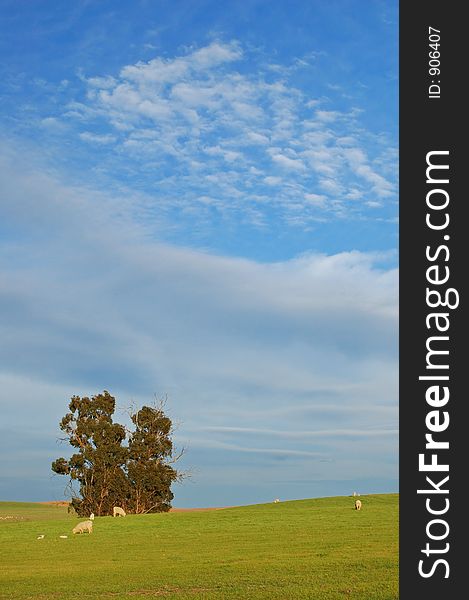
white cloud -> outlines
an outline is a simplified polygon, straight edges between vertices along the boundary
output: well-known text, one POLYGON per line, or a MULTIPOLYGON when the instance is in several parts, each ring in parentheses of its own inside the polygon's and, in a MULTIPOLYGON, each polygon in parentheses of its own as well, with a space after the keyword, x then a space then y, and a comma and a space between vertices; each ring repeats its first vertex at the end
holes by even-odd
POLYGON ((281 154, 272 154, 272 160, 286 170, 303 171, 305 170, 305 166, 301 161, 297 159, 293 159, 281 154))
POLYGON ((304 196, 305 200, 315 206, 319 206, 324 207, 327 202, 327 197, 323 195, 316 194, 310 193, 305 193, 304 196))
POLYGON ((342 116, 341 115, 340 113, 336 111, 318 110, 316 112, 316 117, 318 121, 325 123, 331 123, 335 121, 342 116))
POLYGON ((90 132, 83 132, 79 134, 80 139, 87 142, 97 144, 110 144, 116 142, 116 136, 108 134, 101 135, 90 132))
POLYGON ((116 86, 116 81, 114 77, 108 76, 101 77, 93 77, 86 79, 87 83, 91 88, 106 89, 110 89, 116 86))
POLYGON ((323 178, 319 180, 319 186, 322 190, 328 194, 336 197, 341 195, 343 191, 343 187, 337 180, 330 178, 323 178))
POLYGON ((273 176, 269 176, 264 178, 264 182, 268 185, 270 186, 274 186, 278 185, 282 183, 282 179, 281 177, 273 176))
POLYGON ((361 177, 372 185, 372 191, 382 197, 387 197, 391 196, 393 192, 393 188, 392 184, 379 174, 373 170, 367 161, 367 158, 363 150, 356 148, 352 148, 344 150, 344 156, 349 162, 353 170, 361 177))
POLYGON ((197 67, 206 69, 224 63, 239 60, 242 56, 242 52, 239 46, 235 41, 230 44, 221 44, 218 42, 212 42, 208 47, 202 48, 195 51, 191 56, 191 60, 197 67))
POLYGON ((218 197, 218 212, 228 219, 251 219, 253 224, 265 221, 272 206, 283 206, 280 216, 286 224, 305 227, 322 216, 328 219, 362 213, 374 219, 381 213, 369 204, 379 197, 383 211, 396 195, 396 158, 383 135, 367 131, 360 121, 360 109, 336 110, 328 98, 314 98, 294 86, 289 79, 297 68, 308 68, 308 62, 296 62, 294 68, 278 71, 259 61, 255 54, 244 49, 236 42, 216 41, 205 47, 187 49, 178 56, 158 56, 149 61, 124 66, 116 77, 101 73, 84 80, 87 87, 87 100, 70 102, 64 114, 81 138, 108 148, 108 161, 100 161, 100 169, 135 174, 142 189, 155 198, 180 195, 179 182, 185 180, 184 206, 195 207, 200 196, 218 197), (253 197, 269 198, 271 185, 279 175, 279 170, 288 175, 279 180, 276 194, 255 213, 248 208, 253 197), (227 187, 222 176, 228 166, 239 175, 227 187), (303 201, 311 193, 327 197, 324 203, 303 201), (99 138, 90 139, 91 124, 99 124, 99 138), (353 207, 350 202, 350 189, 356 190, 353 207), (165 176, 164 192, 158 182, 165 176))
POLYGON ((268 145, 269 143, 269 139, 267 136, 257 132, 253 131, 249 131, 247 135, 247 137, 251 142, 255 144, 268 145))
MULTIPOLYGON (((130 65, 123 68, 120 73, 120 77, 124 80, 134 81, 140 84, 159 84, 176 82, 189 73, 194 72, 204 72, 214 67, 240 59, 242 55, 240 48, 235 42, 228 44, 222 44, 214 42, 208 46, 191 52, 185 56, 172 59, 156 58, 147 62, 140 62, 135 65, 130 65)), ((96 82, 96 78, 92 78, 93 84, 96 82)))
POLYGON ((212 156, 222 156, 226 162, 231 162, 241 160, 243 157, 242 153, 233 151, 228 149, 222 148, 219 146, 215 146, 213 147, 209 147, 204 149, 205 153, 212 156))

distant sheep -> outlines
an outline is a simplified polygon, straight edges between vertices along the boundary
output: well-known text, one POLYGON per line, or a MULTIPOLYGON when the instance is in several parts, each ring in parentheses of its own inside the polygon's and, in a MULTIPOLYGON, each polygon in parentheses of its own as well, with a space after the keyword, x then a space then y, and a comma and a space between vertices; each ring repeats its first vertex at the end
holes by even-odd
POLYGON ((280 499, 276 498, 274 501, 274 503, 279 503, 280 501, 280 499))
POLYGON ((356 500, 355 503, 355 509, 357 510, 361 510, 362 504, 360 500, 356 500))
POLYGON ((88 532, 90 534, 92 533, 93 525, 92 521, 89 520, 81 522, 74 527, 72 531, 73 534, 88 532))
POLYGON ((123 508, 116 506, 114 506, 113 509, 113 517, 120 516, 125 517, 126 515, 125 510, 124 512, 123 508))
POLYGON ((94 513, 91 513, 89 519, 93 521, 95 518, 95 517, 94 513))

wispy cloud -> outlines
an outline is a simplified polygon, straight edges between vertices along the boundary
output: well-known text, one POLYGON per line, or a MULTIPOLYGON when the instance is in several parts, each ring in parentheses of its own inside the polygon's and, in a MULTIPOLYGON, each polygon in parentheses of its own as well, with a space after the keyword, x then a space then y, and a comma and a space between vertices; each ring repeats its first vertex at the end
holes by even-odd
POLYGON ((221 433, 251 434, 257 436, 270 436, 274 437, 299 439, 303 438, 326 437, 332 438, 345 436, 348 437, 361 437, 384 436, 390 435, 395 437, 398 433, 398 429, 382 429, 377 428, 363 429, 324 429, 313 431, 298 430, 298 431, 277 430, 258 428, 213 426, 215 427, 203 427, 199 429, 195 429, 195 431, 221 433))
MULTIPOLYGON (((156 205, 164 199, 178 197, 188 210, 205 197, 217 198, 214 211, 226 217, 262 222, 274 210, 285 223, 304 228, 319 218, 376 217, 376 205, 393 213, 396 196, 396 160, 389 153, 390 140, 380 132, 366 131, 360 120, 361 110, 354 106, 346 110, 331 107, 332 101, 322 95, 315 97, 290 82, 290 71, 276 68, 237 42, 214 41, 207 46, 189 49, 177 56, 155 58, 122 67, 116 75, 102 73, 82 79, 86 94, 85 100, 75 99, 50 119, 67 121, 84 143, 101 146, 100 171, 118 179, 119 170, 138 177, 140 189, 152 195, 156 205), (256 198, 263 199, 253 212, 250 206, 256 198), (314 196, 324 200, 312 202, 314 196)), ((294 71, 310 68, 310 61, 295 61, 294 71)))
POLYGON ((95 134, 91 132, 83 132, 79 134, 81 140, 88 142, 92 144, 111 144, 116 141, 115 135, 107 134, 103 135, 95 134))

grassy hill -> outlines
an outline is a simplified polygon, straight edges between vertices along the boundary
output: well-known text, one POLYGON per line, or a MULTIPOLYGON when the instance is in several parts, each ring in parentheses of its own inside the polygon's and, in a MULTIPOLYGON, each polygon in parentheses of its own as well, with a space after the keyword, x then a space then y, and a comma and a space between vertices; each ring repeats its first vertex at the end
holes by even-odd
POLYGON ((125 600, 159 598, 167 600, 259 600, 328 600, 350 598, 364 600, 390 600, 398 598, 398 494, 362 496, 363 510, 354 511, 354 498, 344 497, 312 499, 197 512, 176 512, 152 515, 95 518, 93 535, 72 535, 71 530, 79 519, 68 514, 65 507, 27 503, 0 503, 0 599, 49 600, 102 599, 125 600))

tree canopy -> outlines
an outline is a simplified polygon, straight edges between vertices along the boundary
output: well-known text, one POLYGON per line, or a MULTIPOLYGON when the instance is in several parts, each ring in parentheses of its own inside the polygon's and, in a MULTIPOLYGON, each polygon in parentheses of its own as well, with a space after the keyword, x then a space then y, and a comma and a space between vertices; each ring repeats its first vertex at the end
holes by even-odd
POLYGON ((141 513, 169 511, 173 497, 170 486, 183 475, 172 466, 179 457, 175 457, 172 439, 173 427, 171 419, 164 413, 163 406, 143 406, 140 410, 131 412, 132 430, 128 430, 122 425, 113 421, 116 403, 114 397, 106 391, 91 397, 73 396, 69 404, 69 411, 60 422, 60 428, 75 451, 69 459, 59 458, 52 463, 52 470, 58 474, 68 476, 72 506, 81 517, 93 513, 99 516, 112 514, 113 506, 120 506, 130 513, 141 513), (80 487, 77 494, 75 484, 80 487))

